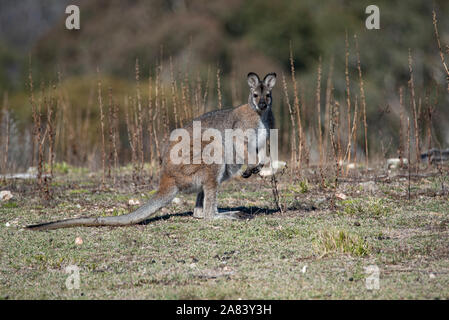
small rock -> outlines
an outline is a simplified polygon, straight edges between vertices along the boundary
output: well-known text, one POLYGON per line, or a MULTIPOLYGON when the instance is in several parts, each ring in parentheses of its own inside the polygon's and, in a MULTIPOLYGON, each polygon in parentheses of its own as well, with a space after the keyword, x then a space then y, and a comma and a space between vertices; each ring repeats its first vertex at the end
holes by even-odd
POLYGON ((348 163, 347 165, 347 169, 350 170, 356 169, 356 164, 354 163, 348 163))
MULTIPOLYGON (((390 158, 392 159, 387 159, 387 168, 390 169, 396 169, 400 167, 401 163, 401 159, 397 158, 390 158)), ((407 166, 408 164, 408 159, 404 158, 403 157, 402 162, 403 166, 407 166)))
POLYGON ((81 237, 77 237, 75 240, 75 244, 78 245, 82 245, 83 243, 83 239, 81 237))
POLYGON ((8 222, 6 223, 5 224, 6 227, 10 227, 10 223, 8 222))
POLYGON ((175 197, 172 201, 173 203, 178 205, 181 204, 181 199, 177 197, 175 197))
POLYGON ((136 205, 140 205, 140 201, 136 199, 131 199, 128 201, 128 205, 132 206, 136 205))
POLYGON ((436 277, 436 275, 432 273, 430 273, 429 276, 430 279, 435 279, 436 277))
POLYGON ((336 195, 335 193, 335 197, 339 200, 346 200, 347 198, 347 196, 345 194, 341 193, 337 193, 336 195))
POLYGON ((165 214, 171 213, 170 212, 170 210, 164 207, 160 210, 160 211, 165 214))
POLYGON ((305 274, 307 270, 307 265, 303 266, 303 267, 301 271, 304 275, 305 274))
POLYGON ((373 181, 370 181, 366 182, 360 183, 360 186, 366 191, 370 192, 374 192, 378 189, 375 182, 373 181))
POLYGON ((37 175, 38 172, 37 167, 30 167, 27 169, 27 173, 31 175, 37 175))
POLYGON ((356 221, 355 223, 354 221, 354 226, 360 226, 361 225, 360 222, 356 221))
POLYGON ((11 192, 7 190, 3 191, 0 191, 0 201, 7 201, 13 198, 13 196, 11 192))

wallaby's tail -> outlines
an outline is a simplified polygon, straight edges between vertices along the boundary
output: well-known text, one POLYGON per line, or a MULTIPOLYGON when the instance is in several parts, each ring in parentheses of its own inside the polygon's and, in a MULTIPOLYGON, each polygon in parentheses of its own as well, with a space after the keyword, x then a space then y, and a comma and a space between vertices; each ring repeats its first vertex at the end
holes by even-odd
POLYGON ((46 230, 71 227, 80 226, 123 226, 136 224, 149 218, 155 214, 159 209, 169 204, 173 199, 177 193, 177 188, 173 187, 168 191, 162 192, 160 190, 144 205, 135 211, 126 215, 106 217, 93 217, 69 219, 26 226, 27 229, 36 230, 46 230))

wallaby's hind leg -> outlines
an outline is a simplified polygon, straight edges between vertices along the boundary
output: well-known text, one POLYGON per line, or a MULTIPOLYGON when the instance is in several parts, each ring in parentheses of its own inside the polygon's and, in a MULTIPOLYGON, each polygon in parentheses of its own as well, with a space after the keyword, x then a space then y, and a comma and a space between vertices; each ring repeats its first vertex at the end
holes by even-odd
POLYGON ((198 193, 195 207, 193 216, 196 218, 215 219, 240 219, 240 211, 233 211, 219 212, 217 208, 216 189, 212 188, 209 189, 205 188, 205 191, 198 193))
POLYGON ((194 210, 193 217, 198 218, 204 218, 204 213, 203 209, 204 205, 204 191, 202 191, 198 193, 194 210))
MULTIPOLYGON (((217 187, 208 187, 204 186, 204 196, 203 217, 206 219, 240 219, 240 211, 233 211, 219 212, 217 206, 217 187)), ((197 205, 198 203, 198 199, 201 193, 197 196, 197 205)))
POLYGON ((203 210, 204 218, 207 219, 213 219, 217 213, 217 186, 204 186, 204 205, 203 210))

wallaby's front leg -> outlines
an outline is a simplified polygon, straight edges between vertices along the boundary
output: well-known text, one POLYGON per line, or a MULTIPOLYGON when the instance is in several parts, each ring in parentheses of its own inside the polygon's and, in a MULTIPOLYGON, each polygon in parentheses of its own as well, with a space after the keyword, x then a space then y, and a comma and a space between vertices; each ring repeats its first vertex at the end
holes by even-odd
POLYGON ((204 191, 202 191, 198 193, 194 210, 193 217, 198 218, 204 218, 204 213, 203 209, 204 205, 204 191))
POLYGON ((248 178, 253 174, 258 174, 265 163, 265 148, 260 148, 257 155, 258 157, 258 164, 256 165, 248 165, 247 169, 243 172, 242 177, 244 178, 248 178))

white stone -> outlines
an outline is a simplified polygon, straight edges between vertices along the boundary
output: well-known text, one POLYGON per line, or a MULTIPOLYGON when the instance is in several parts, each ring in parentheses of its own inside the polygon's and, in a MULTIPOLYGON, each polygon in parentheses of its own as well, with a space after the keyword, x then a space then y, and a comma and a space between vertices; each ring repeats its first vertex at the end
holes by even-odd
POLYGON ((334 195, 336 196, 335 197, 340 200, 346 200, 347 198, 348 197, 344 194, 342 193, 338 193, 334 195))
POLYGON ((365 191, 374 192, 378 189, 375 182, 373 181, 370 181, 366 182, 360 183, 360 185, 365 191))
POLYGON ((348 171, 350 168, 351 170, 356 169, 356 164, 354 163, 349 163, 348 165, 347 163, 347 167, 348 171))
POLYGON ((3 191, 0 191, 0 201, 7 201, 13 198, 13 196, 11 192, 7 190, 3 191))
POLYGON ((131 206, 136 205, 140 205, 140 201, 136 199, 130 199, 128 202, 129 205, 131 206))
MULTIPOLYGON (((399 167, 400 167, 401 159, 397 158, 389 158, 391 159, 387 159, 387 168, 390 169, 395 169, 399 167)), ((402 160, 404 166, 408 165, 408 159, 404 158, 402 160)))
POLYGON ((76 237, 75 242, 76 245, 82 245, 83 243, 83 239, 80 237, 76 237))

